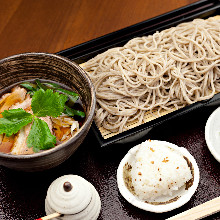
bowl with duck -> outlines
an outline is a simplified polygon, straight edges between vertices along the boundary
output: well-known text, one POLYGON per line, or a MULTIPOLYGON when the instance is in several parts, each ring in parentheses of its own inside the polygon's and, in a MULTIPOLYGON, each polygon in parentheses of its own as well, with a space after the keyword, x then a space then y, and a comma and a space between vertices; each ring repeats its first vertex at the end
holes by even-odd
POLYGON ((12 155, 14 154, 0 152, 0 165, 13 169, 31 172, 36 171, 40 171, 57 166, 70 157, 78 148, 85 138, 91 126, 94 114, 96 100, 94 87, 86 72, 75 63, 68 59, 54 54, 42 53, 25 53, 8 57, 0 60, 0 92, 1 96, 7 92, 9 88, 16 86, 19 82, 30 81, 38 79, 55 82, 79 94, 85 114, 85 119, 78 131, 68 140, 50 149, 41 151, 37 153, 25 155, 12 155))

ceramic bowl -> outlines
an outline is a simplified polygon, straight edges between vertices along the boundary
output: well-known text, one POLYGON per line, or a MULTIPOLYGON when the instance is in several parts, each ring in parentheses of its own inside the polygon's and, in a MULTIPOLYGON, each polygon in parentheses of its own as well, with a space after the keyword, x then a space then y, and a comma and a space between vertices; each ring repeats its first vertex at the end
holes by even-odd
POLYGON ((216 160, 220 163, 220 146, 219 148, 220 140, 220 107, 218 107, 210 116, 207 121, 205 128, 205 139, 209 150, 216 160))
POLYGON ((57 55, 44 53, 27 53, 16 55, 0 60, 0 94, 4 94, 7 88, 19 82, 28 80, 37 79, 36 78, 54 81, 62 84, 72 89, 80 94, 86 114, 85 122, 77 133, 67 141, 51 149, 29 155, 13 155, 4 153, 0 153, 0 165, 17 170, 28 171, 39 171, 52 168, 62 163, 74 153, 83 141, 89 130, 93 119, 96 99, 95 96, 95 91, 91 81, 84 70, 75 63, 63 57, 57 55))
MULTIPOLYGON (((182 147, 178 147, 177 145, 164 141, 152 140, 150 141, 157 147, 161 147, 161 146, 169 148, 181 155, 186 159, 189 167, 190 167, 193 178, 189 181, 190 183, 181 187, 177 190, 171 195, 164 195, 157 198, 153 200, 144 200, 139 198, 130 191, 127 186, 126 182, 127 176, 125 174, 125 170, 129 164, 130 164, 134 161, 136 153, 139 149, 139 145, 135 146, 136 147, 131 148, 121 161, 118 168, 117 173, 117 181, 119 190, 122 195, 128 202, 137 207, 144 210, 157 213, 161 213, 170 211, 179 207, 183 205, 189 201, 195 192, 198 186, 200 177, 199 170, 198 166, 193 156, 189 152, 188 150, 182 147)), ((128 168, 132 170, 132 167, 128 168)))

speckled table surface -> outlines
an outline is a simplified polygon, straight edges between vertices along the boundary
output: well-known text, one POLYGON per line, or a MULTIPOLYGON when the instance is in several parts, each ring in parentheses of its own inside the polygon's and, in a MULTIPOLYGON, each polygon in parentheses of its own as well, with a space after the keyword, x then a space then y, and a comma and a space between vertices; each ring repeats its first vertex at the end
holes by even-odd
MULTIPOLYGON (((220 195, 220 173, 219 164, 210 153, 205 142, 204 132, 205 124, 209 116, 217 106, 193 112, 170 121, 157 127, 142 139, 135 142, 121 145, 114 145, 101 149, 92 131, 90 131, 84 142, 73 156, 61 165, 50 170, 36 173, 26 173, 15 171, 0 167, 0 219, 9 220, 30 220, 38 218, 45 215, 44 206, 44 202, 47 190, 51 182, 55 179, 66 174, 75 174, 83 177, 93 184, 99 193, 101 198, 102 207, 99 219, 165 219, 212 199, 220 195), (197 161, 200 171, 201 179, 197 190, 189 202, 183 206, 173 211, 161 214, 157 214, 144 211, 130 205, 120 194, 117 187, 116 172, 120 161, 131 147, 149 138, 151 139, 164 140, 178 145, 187 148, 197 161)), ((220 213, 210 216, 209 219, 220 219, 220 213)))

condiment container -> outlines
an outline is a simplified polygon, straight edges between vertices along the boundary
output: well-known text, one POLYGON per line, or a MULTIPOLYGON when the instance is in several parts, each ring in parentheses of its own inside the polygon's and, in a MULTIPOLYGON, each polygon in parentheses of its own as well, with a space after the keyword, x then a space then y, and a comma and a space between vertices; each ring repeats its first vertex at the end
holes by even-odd
POLYGON ((79 176, 75 175, 65 175, 58 178, 52 182, 48 189, 47 194, 45 201, 45 210, 47 215, 57 212, 62 214, 61 216, 54 219, 75 220, 94 220, 98 218, 101 208, 101 201, 98 193, 92 184, 83 178, 79 176))

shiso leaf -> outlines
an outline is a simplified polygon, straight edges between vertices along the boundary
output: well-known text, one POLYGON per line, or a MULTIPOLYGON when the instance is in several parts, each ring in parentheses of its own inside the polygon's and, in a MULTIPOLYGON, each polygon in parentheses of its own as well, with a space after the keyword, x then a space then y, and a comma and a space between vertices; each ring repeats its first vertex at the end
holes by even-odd
POLYGON ((40 90, 35 92, 32 98, 32 102, 31 104, 32 110, 35 116, 39 117, 43 117, 48 116, 57 117, 61 115, 64 110, 64 106, 66 101, 67 101, 67 96, 60 94, 56 92, 52 92, 54 91, 50 89, 48 89, 45 91, 41 89, 40 90))
POLYGON ((40 150, 44 150, 49 149, 55 146, 56 141, 56 137, 53 135, 52 135, 50 130, 46 122, 36 117, 34 117, 34 121, 31 127, 31 129, 27 139, 27 145, 29 148, 33 147, 34 152, 39 152, 40 150))
POLYGON ((0 134, 6 133, 6 136, 12 136, 10 135, 15 134, 24 126, 25 126, 33 121, 33 115, 20 108, 18 109, 6 110, 3 112, 2 113, 3 118, 0 118, 0 134))

